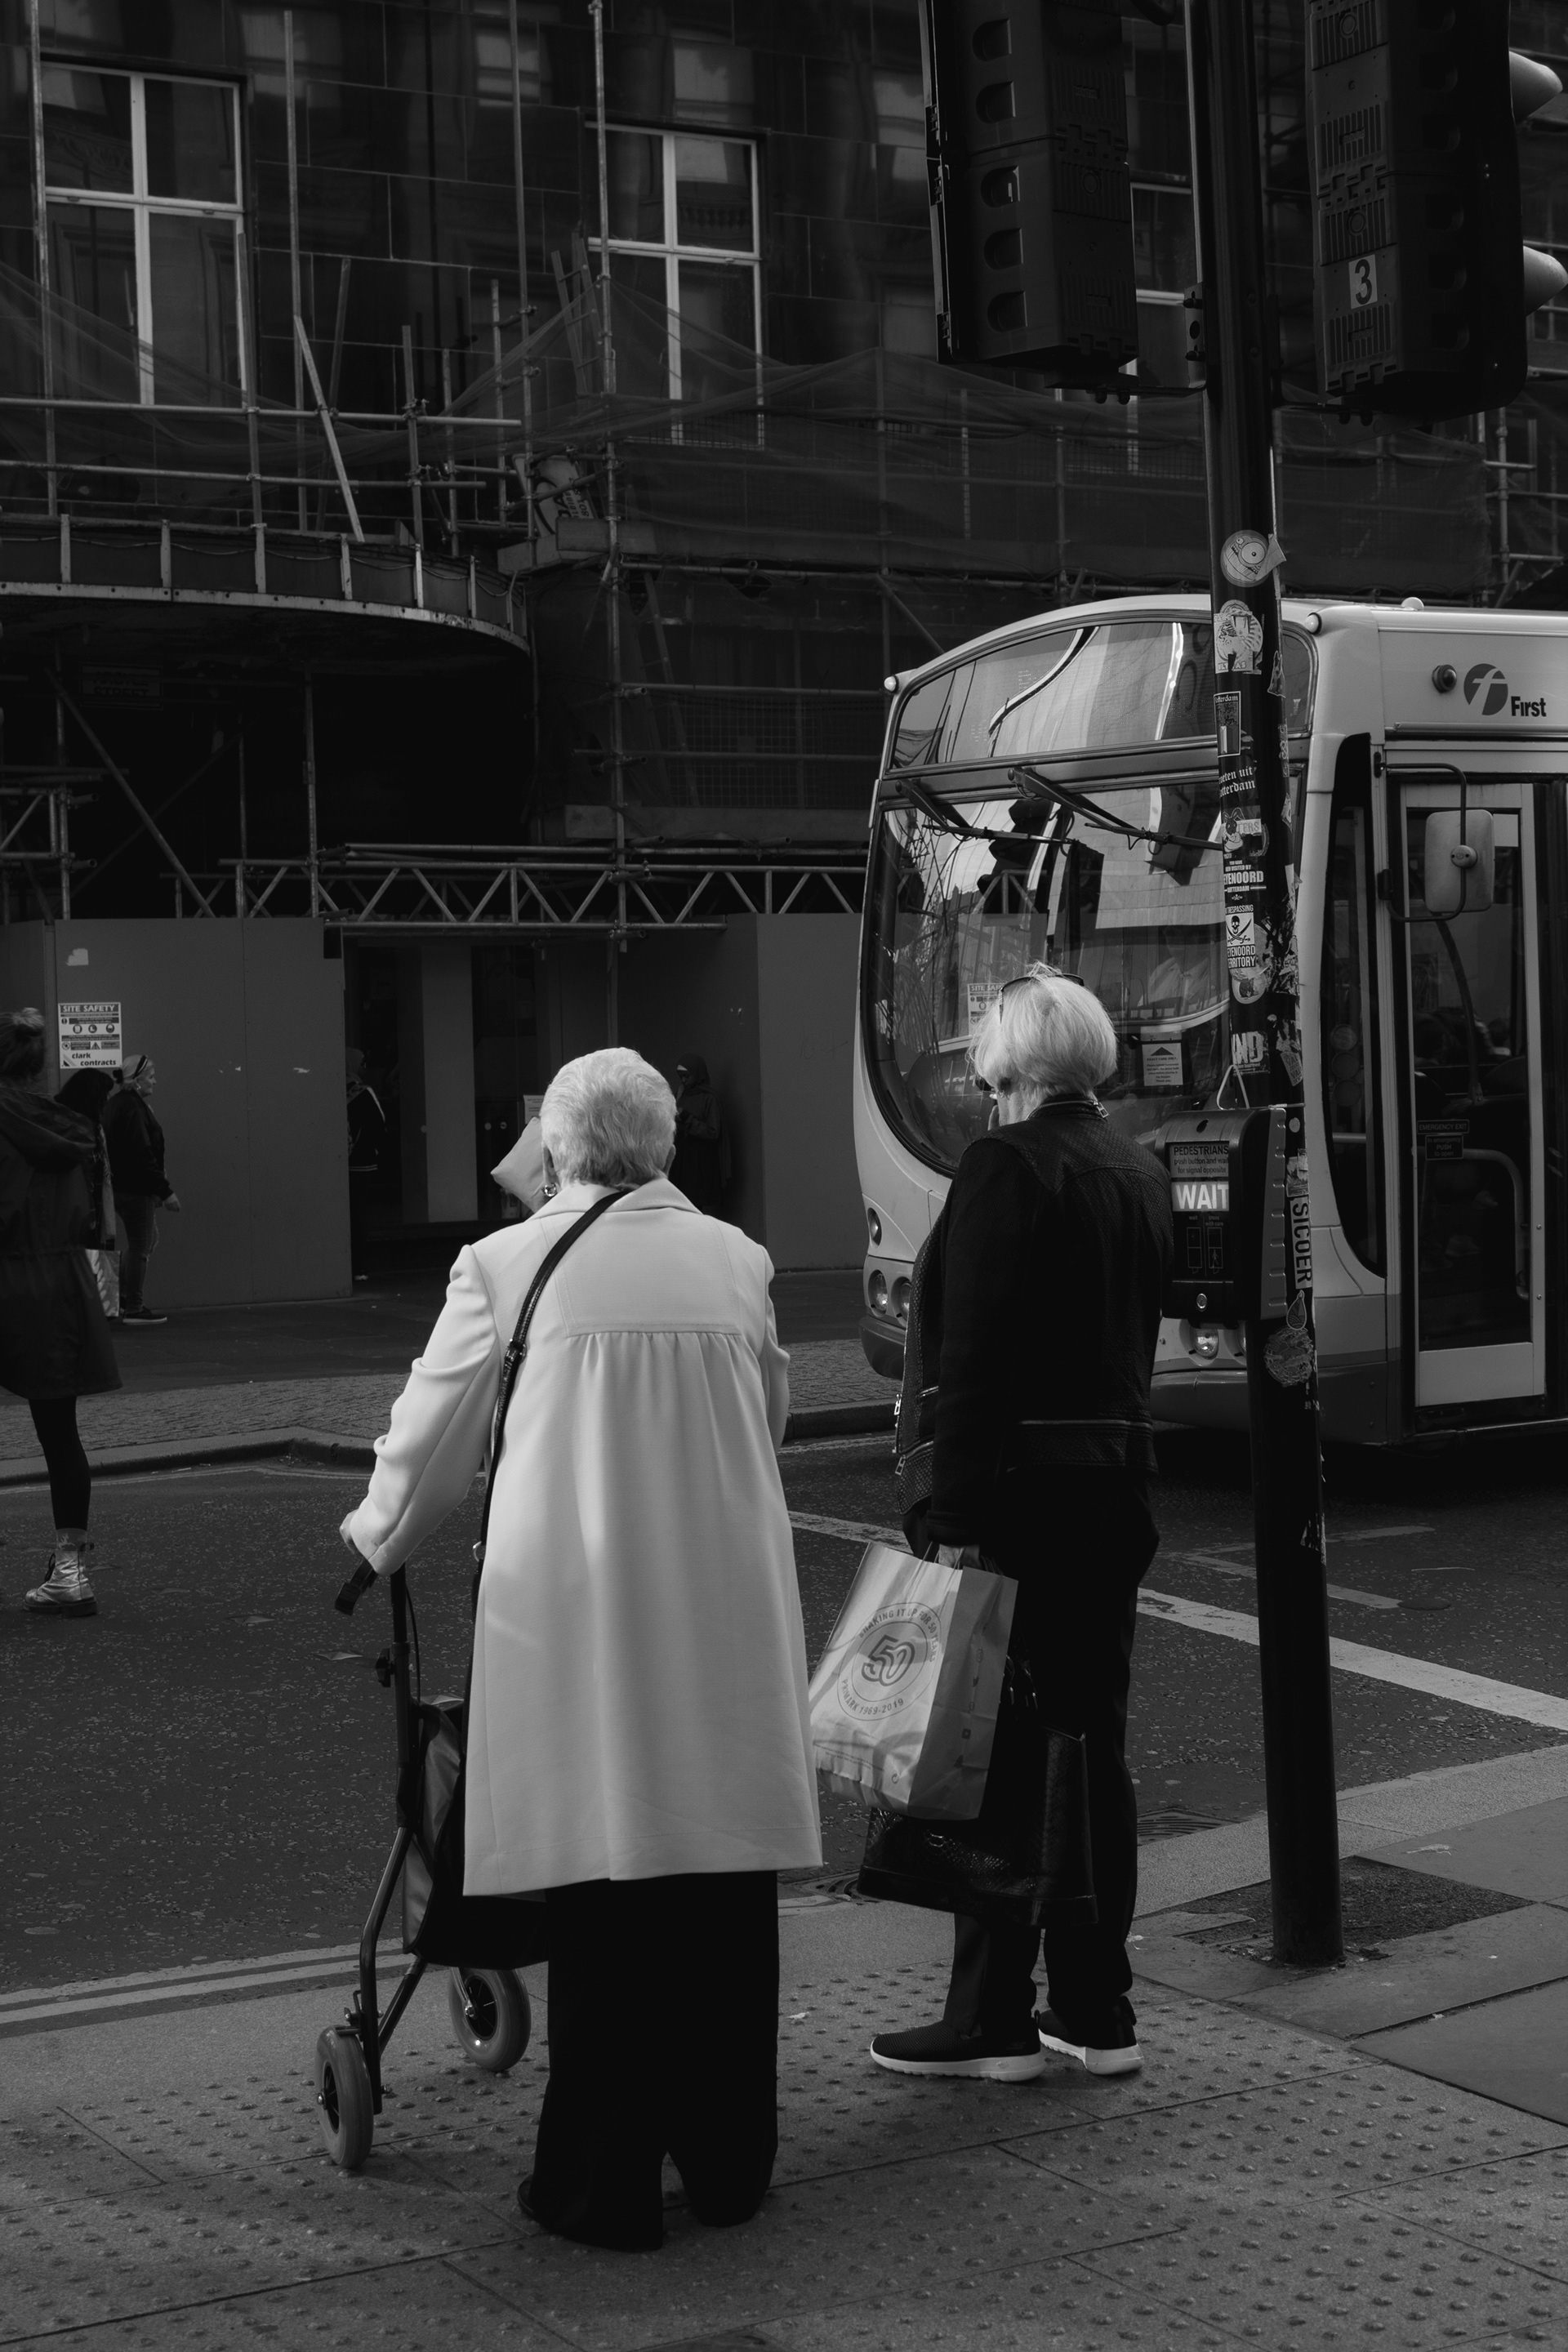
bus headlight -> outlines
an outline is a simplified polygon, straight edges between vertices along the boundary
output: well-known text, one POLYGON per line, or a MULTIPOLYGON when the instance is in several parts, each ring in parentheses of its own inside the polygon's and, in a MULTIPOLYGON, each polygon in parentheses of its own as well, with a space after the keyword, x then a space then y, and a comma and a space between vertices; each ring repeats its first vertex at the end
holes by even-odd
POLYGON ((893 1284, 890 1296, 894 1314, 900 1322, 908 1324, 911 1284, 908 1277, 900 1276, 893 1284))
POLYGON ((1201 1362, 1211 1362, 1217 1357, 1220 1342, 1219 1331, 1216 1327, 1202 1326, 1194 1330, 1189 1343, 1189 1352, 1201 1362))
POLYGON ((888 1314, 889 1299, 889 1289, 885 1275, 879 1270, 874 1270, 869 1276, 868 1283, 868 1297, 873 1313, 884 1317, 888 1314))

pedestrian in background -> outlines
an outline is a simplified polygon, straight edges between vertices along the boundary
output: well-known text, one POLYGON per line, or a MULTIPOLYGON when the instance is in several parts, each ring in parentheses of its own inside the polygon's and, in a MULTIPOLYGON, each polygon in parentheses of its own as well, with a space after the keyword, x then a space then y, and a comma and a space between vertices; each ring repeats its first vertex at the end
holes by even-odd
POLYGON ((145 1307, 143 1295, 148 1261, 158 1242, 157 1213, 160 1206, 177 1213, 182 1205, 164 1171, 165 1138, 148 1098, 155 1084, 155 1070, 150 1055, 130 1055, 119 1073, 119 1083, 105 1108, 104 1124, 118 1217, 124 1234, 120 1270, 122 1327, 129 1328, 164 1324, 168 1318, 145 1307))
POLYGON ((102 1199, 94 1195, 100 1159, 96 1131, 87 1119, 43 1094, 46 1025, 41 1012, 28 1008, 0 1013, 0 1385, 26 1400, 47 1470, 56 1538, 45 1581, 25 1594, 28 1611, 78 1618, 98 1613, 89 1573, 90 1471, 76 1423, 77 1398, 121 1387, 109 1327, 86 1255, 102 1234, 102 1199))
POLYGON ((59 1089, 56 1099, 91 1123, 97 1139, 96 1184, 100 1203, 98 1225, 102 1245, 89 1248, 87 1254, 107 1318, 112 1327, 120 1321, 121 1308, 116 1212, 102 1123, 103 1109, 116 1081, 111 1072, 100 1069, 75 1070, 59 1089))
POLYGON ((362 1049, 352 1046, 345 1048, 351 1255, 352 1277, 358 1283, 369 1280, 365 1258, 372 1204, 379 1185, 381 1157, 388 1125, 383 1105, 365 1074, 365 1057, 362 1049))
POLYGON ((687 1055, 676 1067, 679 1089, 676 1103, 676 1155, 669 1178, 693 1206, 707 1215, 720 1216, 730 1171, 729 1144, 720 1102, 710 1085, 706 1059, 696 1054, 687 1055))
POLYGON ((1097 997, 1069 978, 1037 963, 988 1010, 970 1048, 974 1073, 994 1101, 994 1129, 966 1150, 915 1278, 921 1363, 936 1370, 934 1434, 915 1486, 931 1482, 903 1522, 912 1549, 935 1542, 944 1563, 989 1564, 1018 1581, 1009 1661, 1015 1703, 1004 1706, 975 1842, 1005 1852, 1018 1798, 1045 1763, 1035 1732, 1052 1727, 1085 1738, 1096 1923, 1047 1925, 1044 1936, 1049 2007, 1036 2018, 1033 1972, 1041 1930, 956 1915, 952 1974, 942 2023, 874 2038, 871 2055, 889 2071, 1020 2081, 1040 2074, 1048 2050, 1074 2056, 1096 2075, 1126 2074, 1141 2066, 1126 1945, 1136 1897, 1137 1801, 1123 1754, 1138 1585, 1159 1542, 1148 1496, 1154 1462, 1149 1387, 1172 1244, 1168 1180, 1155 1160, 1110 1124, 1094 1091, 1118 1066, 1117 1034, 1097 997))
POLYGON ((803 1629, 791 1530, 776 1460, 788 1411, 787 1358, 776 1342, 767 1254, 734 1228, 700 1216, 669 1180, 676 1108, 666 1080, 631 1050, 615 1047, 566 1064, 547 1090, 540 1117, 552 1197, 458 1255, 443 1311, 393 1413, 365 1501, 342 1524, 343 1539, 380 1573, 397 1568, 468 1496, 489 1442, 504 1355, 532 1280, 552 1249, 595 1203, 628 1187, 563 1257, 541 1296, 500 1447, 474 1635, 466 1785, 466 1895, 546 1894, 550 2074, 521 2210, 551 2231, 606 2247, 651 2250, 662 2242, 661 2158, 672 2156, 700 2220, 742 2222, 762 2204, 776 2154, 777 1871, 820 1860, 803 1629), (626 2032, 627 1968, 646 2031, 626 2032))

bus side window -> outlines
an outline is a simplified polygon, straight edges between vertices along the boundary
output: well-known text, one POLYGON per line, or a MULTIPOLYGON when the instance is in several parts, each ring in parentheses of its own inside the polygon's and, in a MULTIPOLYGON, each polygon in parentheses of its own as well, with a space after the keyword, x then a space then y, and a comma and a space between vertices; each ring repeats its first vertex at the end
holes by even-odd
POLYGON ((1379 1118, 1372 903, 1370 746, 1367 737, 1347 740, 1339 752, 1331 813, 1321 982, 1321 1037, 1325 1121, 1336 1210, 1344 1235, 1363 1263, 1375 1273, 1384 1269, 1384 1242, 1378 1148, 1379 1118))

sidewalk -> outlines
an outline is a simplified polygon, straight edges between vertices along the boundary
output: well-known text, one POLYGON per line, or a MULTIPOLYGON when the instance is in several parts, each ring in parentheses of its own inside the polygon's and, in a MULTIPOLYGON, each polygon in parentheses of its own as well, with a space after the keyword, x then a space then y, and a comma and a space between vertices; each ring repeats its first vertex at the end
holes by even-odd
MULTIPOLYGON (((321 1955, 313 1990, 298 1989, 305 1955, 278 1955, 244 2000, 205 1982, 168 1990, 164 2014, 92 2011, 114 1992, 76 1995, 72 2023, 19 2017, 28 1996, 0 2001, 0 2198, 12 2245, 0 2282, 0 2342, 142 2347, 437 2342, 444 2346, 872 2352, 903 2347, 1215 2347, 1260 2341, 1304 2347, 1561 2345, 1568 2335, 1568 1756, 1562 1748, 1345 1794, 1347 1871, 1373 1874, 1385 1908, 1471 1909, 1466 1923, 1384 1938, 1341 1971, 1308 1975, 1267 1968, 1247 1951, 1260 1838, 1254 1823, 1147 1846, 1136 1993, 1146 2070, 1126 2083, 1091 2083, 1068 2065, 1025 2087, 918 2082, 879 2074, 864 2054, 872 2031, 936 2014, 945 1980, 946 1922, 805 1886, 784 1889, 780 2163, 763 2214, 736 2231, 706 2231, 675 2205, 660 2255, 611 2257, 543 2237, 514 2207, 544 2080, 542 1972, 533 1972, 534 2043, 508 2079, 468 2069, 450 2039, 443 1983, 426 1979, 387 2056, 388 2102, 365 2172, 344 2178, 321 2154, 309 2080, 315 2034, 342 2010, 348 1955, 321 1955)), ((629 2063, 659 2021, 638 2011, 634 1965, 622 2018, 629 2063)))
MULTIPOLYGON (((289 1379, 241 1379, 247 1363, 245 1328, 226 1349, 215 1344, 207 1358, 210 1376, 190 1384, 181 1359, 171 1364, 168 1385, 146 1385, 146 1364, 133 1364, 137 1382, 101 1397, 81 1397, 77 1424, 95 1468, 153 1467, 163 1461, 192 1461, 208 1451, 236 1451, 291 1438, 356 1454, 383 1433, 419 1340, 411 1338, 392 1370, 340 1371, 343 1343, 312 1345, 310 1324, 301 1317, 300 1341, 294 1351, 300 1372, 289 1379)), ((866 1363, 858 1339, 804 1339, 790 1345, 790 1409, 796 1436, 893 1425, 893 1387, 866 1363)), ((42 1476, 42 1458, 25 1402, 0 1391, 0 1485, 42 1476)), ((157 1333, 120 1338, 120 1358, 156 1339, 157 1333)), ((369 1356, 386 1351, 378 1333, 378 1343, 369 1356)))

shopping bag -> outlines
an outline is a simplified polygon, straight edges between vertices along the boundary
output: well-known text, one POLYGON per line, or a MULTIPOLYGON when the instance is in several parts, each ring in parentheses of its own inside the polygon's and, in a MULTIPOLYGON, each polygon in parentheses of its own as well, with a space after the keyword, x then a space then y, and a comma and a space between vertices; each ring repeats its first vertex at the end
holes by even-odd
POLYGON ((848 1597, 809 1687, 815 1759, 834 1790, 857 1796, 868 1807, 930 1820, 973 1821, 982 1806, 992 1754, 1016 1591, 1016 1582, 995 1572, 916 1559, 891 1543, 868 1545, 848 1597))

